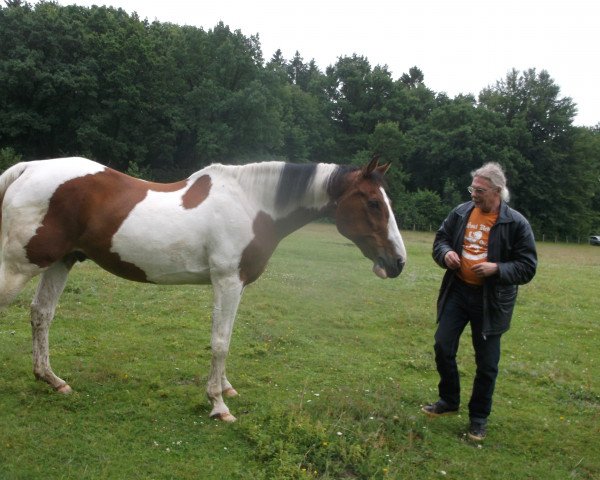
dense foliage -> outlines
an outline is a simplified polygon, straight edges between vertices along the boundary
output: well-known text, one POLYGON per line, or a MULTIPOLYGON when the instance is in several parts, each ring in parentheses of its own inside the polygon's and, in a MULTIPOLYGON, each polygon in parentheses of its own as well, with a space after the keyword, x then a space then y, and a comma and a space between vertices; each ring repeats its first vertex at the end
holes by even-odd
POLYGON ((460 95, 453 99, 426 87, 423 73, 415 66, 395 81, 385 65, 372 67, 367 59, 359 55, 343 56, 322 72, 313 61, 306 63, 299 53, 287 61, 279 51, 265 61, 258 36, 247 37, 220 22, 211 30, 143 20, 118 8, 61 6, 48 1, 32 6, 20 0, 7 0, 0 10, 0 167, 20 159, 83 155, 123 170, 161 180, 182 176, 215 161, 231 163, 278 158, 296 162, 319 161, 342 163, 360 163, 375 153, 395 164, 389 181, 397 213, 404 228, 435 228, 451 206, 464 199, 470 171, 486 161, 497 160, 506 168, 515 206, 529 218, 538 236, 581 237, 600 231, 600 124, 588 128, 572 126, 577 107, 570 98, 560 97, 560 89, 546 71, 512 71, 494 86, 483 89, 478 98, 460 95))

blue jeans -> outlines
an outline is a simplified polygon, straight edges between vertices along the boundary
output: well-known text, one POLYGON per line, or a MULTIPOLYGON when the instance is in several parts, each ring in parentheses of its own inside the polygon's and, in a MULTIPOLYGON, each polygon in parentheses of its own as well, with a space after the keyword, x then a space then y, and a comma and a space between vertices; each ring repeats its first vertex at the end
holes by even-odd
POLYGON ((458 408, 460 403, 460 381, 456 358, 460 337, 466 325, 470 322, 476 365, 476 373, 473 384, 473 388, 469 404, 469 416, 471 421, 485 424, 492 408, 492 399, 498 372, 498 366, 500 358, 500 335, 487 336, 484 340, 482 333, 483 309, 483 289, 469 286, 457 279, 449 294, 436 331, 434 348, 437 369, 440 376, 438 387, 440 399, 447 403, 450 408, 458 408))

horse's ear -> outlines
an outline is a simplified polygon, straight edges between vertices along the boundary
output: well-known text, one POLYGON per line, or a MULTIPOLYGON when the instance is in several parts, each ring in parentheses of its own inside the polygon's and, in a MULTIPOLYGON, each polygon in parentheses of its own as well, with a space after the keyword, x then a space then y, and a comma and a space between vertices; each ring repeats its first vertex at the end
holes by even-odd
POLYGON ((391 161, 385 164, 380 165, 379 162, 380 155, 374 155, 370 161, 368 165, 363 168, 363 173, 365 177, 369 176, 375 171, 376 171, 383 175, 388 171, 391 165, 391 161))
POLYGON ((375 155, 373 156, 368 165, 363 168, 363 174, 365 177, 369 177, 372 173, 374 171, 378 168, 379 168, 379 161, 380 155, 375 155))
POLYGON ((387 163, 382 165, 378 165, 377 170, 378 171, 383 175, 385 175, 391 166, 391 162, 389 162, 387 163))

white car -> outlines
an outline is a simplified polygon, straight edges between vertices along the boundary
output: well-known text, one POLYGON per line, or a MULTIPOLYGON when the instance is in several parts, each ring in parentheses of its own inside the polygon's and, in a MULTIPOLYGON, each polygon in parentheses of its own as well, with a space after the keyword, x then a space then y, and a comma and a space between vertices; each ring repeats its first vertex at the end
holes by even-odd
POLYGON ((600 235, 596 235, 594 236, 590 236, 589 239, 589 243, 592 245, 599 245, 600 247, 600 235))

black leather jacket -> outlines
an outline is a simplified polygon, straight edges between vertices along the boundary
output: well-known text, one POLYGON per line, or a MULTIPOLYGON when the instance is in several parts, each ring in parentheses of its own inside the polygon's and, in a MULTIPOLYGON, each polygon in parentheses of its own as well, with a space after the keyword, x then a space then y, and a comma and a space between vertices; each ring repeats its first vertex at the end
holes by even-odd
MULTIPOLYGON (((488 261, 498 264, 499 270, 496 275, 486 278, 483 289, 484 307, 483 336, 505 333, 509 328, 519 286, 532 280, 536 272, 537 262, 537 255, 534 237, 531 227, 523 215, 502 202, 496 224, 491 228, 488 244, 488 261)), ((474 206, 473 202, 469 201, 453 209, 440 227, 435 236, 432 255, 436 263, 447 270, 441 283, 437 307, 437 316, 438 322, 449 292, 456 278, 456 271, 447 269, 444 261, 444 257, 448 251, 453 250, 461 255, 467 221, 474 206)))

